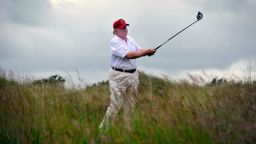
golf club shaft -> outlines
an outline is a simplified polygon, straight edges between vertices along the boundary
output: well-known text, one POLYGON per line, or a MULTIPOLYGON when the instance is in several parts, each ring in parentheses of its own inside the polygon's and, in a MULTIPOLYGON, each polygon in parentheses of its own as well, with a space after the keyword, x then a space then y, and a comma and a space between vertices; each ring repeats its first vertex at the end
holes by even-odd
POLYGON ((200 20, 197 20, 191 24, 180 31, 174 35, 166 41, 154 49, 157 50, 158 49, 166 43, 173 38, 186 29, 194 24, 200 20))

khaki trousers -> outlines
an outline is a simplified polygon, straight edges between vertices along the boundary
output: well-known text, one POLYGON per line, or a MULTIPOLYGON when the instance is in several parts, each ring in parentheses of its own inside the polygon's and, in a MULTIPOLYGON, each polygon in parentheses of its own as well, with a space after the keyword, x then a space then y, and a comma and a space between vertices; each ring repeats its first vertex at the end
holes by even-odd
POLYGON ((137 96, 138 92, 138 87, 139 81, 138 79, 139 75, 137 71, 133 73, 129 73, 116 71, 111 69, 109 73, 109 78, 110 90, 111 94, 110 97, 111 101, 109 106, 108 107, 104 117, 101 123, 99 128, 101 129, 105 129, 109 127, 110 123, 112 123, 117 114, 119 110, 123 107, 124 117, 125 126, 129 128, 130 126, 132 113, 135 106, 135 102, 134 97, 137 96))

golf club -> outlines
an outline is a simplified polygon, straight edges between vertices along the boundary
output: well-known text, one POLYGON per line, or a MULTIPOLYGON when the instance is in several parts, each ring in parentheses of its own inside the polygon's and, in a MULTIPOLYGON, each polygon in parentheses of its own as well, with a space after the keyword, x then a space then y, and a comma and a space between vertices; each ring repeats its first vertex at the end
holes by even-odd
POLYGON ((158 49, 166 43, 179 34, 183 31, 197 22, 203 18, 203 14, 200 12, 198 12, 197 16, 197 20, 191 24, 180 31, 174 35, 166 41, 154 49, 157 50, 158 49))

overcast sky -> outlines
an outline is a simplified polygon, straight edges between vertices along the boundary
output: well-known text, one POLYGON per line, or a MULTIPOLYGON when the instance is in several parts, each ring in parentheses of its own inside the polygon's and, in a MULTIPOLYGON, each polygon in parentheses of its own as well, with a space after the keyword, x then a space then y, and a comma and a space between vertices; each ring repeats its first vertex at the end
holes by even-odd
POLYGON ((112 31, 112 25, 114 21, 120 18, 124 19, 130 24, 129 33, 143 48, 154 48, 185 27, 195 21, 197 12, 201 11, 204 15, 203 19, 161 47, 154 56, 138 59, 137 63, 140 70, 157 75, 166 75, 171 78, 175 78, 186 77, 186 73, 195 74, 200 73, 212 77, 216 75, 242 77, 247 74, 250 65, 255 75, 256 55, 256 0, 185 0, 0 0, 0 68, 6 71, 12 70, 17 73, 30 75, 39 78, 44 78, 55 74, 59 74, 72 79, 83 79, 83 82, 89 83, 102 81, 107 79, 107 74, 110 67, 110 57, 109 42, 113 36, 112 31))

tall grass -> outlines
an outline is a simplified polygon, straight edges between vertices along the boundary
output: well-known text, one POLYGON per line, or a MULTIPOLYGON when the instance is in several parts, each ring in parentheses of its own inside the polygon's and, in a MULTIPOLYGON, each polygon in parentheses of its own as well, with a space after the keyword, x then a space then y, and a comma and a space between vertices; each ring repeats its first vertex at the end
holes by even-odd
POLYGON ((12 80, 8 80, 2 72, 0 78, 0 143, 172 143, 185 144, 189 143, 194 144, 230 143, 234 144, 253 143, 256 141, 256 84, 252 83, 241 83, 229 82, 224 84, 199 86, 196 83, 192 84, 185 81, 177 82, 140 73, 140 78, 139 95, 136 99, 137 103, 133 120, 133 128, 129 131, 126 130, 122 118, 122 110, 118 115, 115 123, 106 133, 100 133, 98 127, 104 115, 109 102, 109 90, 107 81, 95 84, 84 89, 65 89, 49 85, 33 85, 29 83, 20 84, 12 80))

